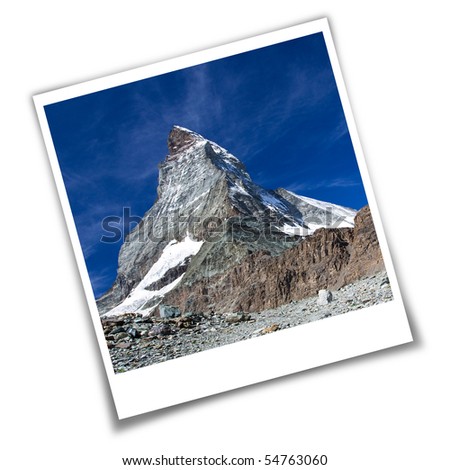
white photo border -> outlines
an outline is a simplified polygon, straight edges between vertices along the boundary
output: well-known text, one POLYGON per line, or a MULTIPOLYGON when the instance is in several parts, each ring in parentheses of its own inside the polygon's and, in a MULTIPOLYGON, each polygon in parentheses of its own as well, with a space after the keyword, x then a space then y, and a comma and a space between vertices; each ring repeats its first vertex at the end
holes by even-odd
POLYGON ((33 98, 81 277, 88 304, 119 419, 125 418, 253 384, 413 341, 412 337, 368 172, 327 19, 321 19, 150 65, 37 95, 33 98), (46 105, 77 97, 244 52, 310 35, 316 33, 323 33, 349 131, 393 292, 394 300, 386 303, 284 330, 268 335, 220 347, 115 375, 85 261, 44 109, 46 105))

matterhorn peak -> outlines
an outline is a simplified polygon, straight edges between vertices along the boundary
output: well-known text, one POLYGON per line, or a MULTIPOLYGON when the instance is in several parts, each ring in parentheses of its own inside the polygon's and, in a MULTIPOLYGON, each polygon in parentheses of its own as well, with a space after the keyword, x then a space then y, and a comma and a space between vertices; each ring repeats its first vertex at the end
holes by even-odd
MULTIPOLYGON (((368 206, 357 213, 351 209, 299 195, 281 188, 275 191, 267 189, 252 180, 243 163, 223 147, 193 131, 176 125, 172 127, 167 140, 169 153, 159 165, 158 198, 123 242, 119 252, 117 277, 110 289, 97 302, 115 373, 136 368, 184 355, 266 333, 268 321, 278 320, 273 330, 296 325, 299 317, 305 322, 326 317, 316 312, 316 295, 323 290, 335 289, 362 279, 373 279, 375 273, 385 269, 368 206), (298 302, 311 296, 311 312, 297 308, 298 302), (248 328, 233 331, 236 324, 249 321, 248 328)), ((337 307, 334 314, 343 313, 342 307, 337 307)))
POLYGON ((199 134, 186 128, 174 124, 169 134, 167 143, 169 151, 169 156, 172 156, 186 149, 192 145, 197 142, 206 141, 206 139, 199 134))
MULTIPOLYGON (((103 314, 114 315, 129 312, 151 314, 173 289, 201 282, 215 275, 224 275, 232 271, 249 253, 260 252, 275 257, 299 243, 303 237, 310 235, 318 228, 333 225, 336 219, 322 221, 331 204, 302 197, 284 190, 270 191, 254 182, 241 161, 221 146, 191 130, 175 125, 168 136, 169 155, 159 165, 158 198, 144 216, 141 223, 131 231, 121 247, 119 255, 117 277, 111 289, 98 300, 99 311, 103 314)), ((345 219, 347 228, 353 226, 354 212, 334 205, 340 219, 345 219)))

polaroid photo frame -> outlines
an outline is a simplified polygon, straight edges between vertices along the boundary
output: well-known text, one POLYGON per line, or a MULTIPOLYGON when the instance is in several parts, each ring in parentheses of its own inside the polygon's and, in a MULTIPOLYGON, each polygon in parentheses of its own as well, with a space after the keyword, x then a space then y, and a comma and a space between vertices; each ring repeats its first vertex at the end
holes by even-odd
MULTIPOLYGON (((410 342, 412 338, 327 19, 322 19, 34 96, 35 105, 119 419, 129 417, 410 342), (228 199, 231 193, 249 210, 246 201, 254 200, 256 209, 281 216, 275 225, 277 238, 281 233, 298 244, 324 233, 344 234, 347 245, 356 237, 351 224, 331 228, 302 222, 302 206, 273 191, 258 188, 287 180, 289 193, 308 193, 302 203, 318 203, 311 195, 326 193, 334 208, 355 196, 359 205, 368 204, 384 266, 386 286, 392 291, 389 299, 360 305, 339 315, 333 314, 333 294, 321 280, 332 275, 326 269, 314 278, 303 265, 305 282, 285 304, 300 303, 305 297, 311 305, 325 305, 312 320, 284 328, 275 322, 258 325, 259 311, 286 305, 280 300, 271 304, 271 293, 281 290, 274 280, 261 281, 260 272, 225 277, 240 285, 221 296, 216 292, 209 300, 221 307, 204 313, 195 280, 183 286, 193 260, 205 246, 205 231, 189 232, 184 226, 178 239, 161 240, 146 262, 127 254, 124 287, 116 278, 118 250, 127 239, 124 232, 109 246, 104 246, 126 209, 137 230, 133 211, 140 213, 140 222, 165 189, 190 184, 197 174, 182 175, 183 183, 168 178, 157 192, 158 166, 172 168, 178 158, 191 158, 192 149, 217 160, 226 178, 228 199), (196 341, 201 340, 202 317, 217 338, 245 325, 252 334, 224 345, 164 356, 164 349, 181 340, 180 322, 186 318, 188 335, 197 327, 196 341), (118 290, 101 316, 99 299, 115 281, 118 290), (132 361, 113 364, 112 353, 120 344, 120 354, 138 350, 132 361), (159 360, 141 366, 138 359, 157 348, 159 360), (119 316, 132 312, 130 325, 121 321, 119 316), (153 274, 152 284, 141 285, 148 273, 153 274), (193 313, 185 305, 191 291, 193 313), (256 294, 247 294, 253 281, 256 285, 256 294), (172 332, 163 338, 163 324, 172 332), (178 293, 183 302, 173 308, 178 293), (217 327, 211 326, 211 317, 217 316, 217 327), (145 302, 136 302, 138 289, 145 302), (247 166, 243 171, 235 156, 247 166), (307 143, 300 149, 298 138, 307 143), (165 146, 169 134, 169 156, 165 146), (290 225, 285 219, 294 216, 290 225), (116 315, 107 315, 115 308, 116 315)), ((362 260, 368 248, 360 245, 345 252, 357 266, 349 273, 336 272, 340 288, 377 274, 377 259, 362 260)), ((230 270, 243 265, 252 266, 259 248, 241 241, 248 250, 230 270)), ((274 268, 270 258, 283 255, 282 271, 294 257, 269 251, 264 262, 273 278, 274 268)), ((206 189, 193 198, 212 190, 207 185, 217 174, 206 174, 206 189)), ((345 302, 352 304, 351 292, 345 302)))

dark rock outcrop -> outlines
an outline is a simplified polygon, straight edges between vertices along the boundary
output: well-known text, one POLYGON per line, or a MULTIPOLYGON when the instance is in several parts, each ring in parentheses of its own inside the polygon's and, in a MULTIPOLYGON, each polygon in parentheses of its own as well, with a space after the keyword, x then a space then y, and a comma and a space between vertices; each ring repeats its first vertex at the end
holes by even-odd
POLYGON ((348 284, 365 276, 373 274, 380 271, 385 270, 382 254, 369 206, 365 206, 356 214, 355 221, 355 226, 353 230, 353 239, 349 247, 350 258, 347 266, 341 273, 334 286, 339 287, 348 284))

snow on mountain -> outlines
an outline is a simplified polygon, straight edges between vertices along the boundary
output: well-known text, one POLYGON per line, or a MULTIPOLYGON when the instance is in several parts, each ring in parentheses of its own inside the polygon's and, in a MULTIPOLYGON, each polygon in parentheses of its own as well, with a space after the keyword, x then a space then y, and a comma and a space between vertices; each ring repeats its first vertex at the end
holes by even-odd
POLYGON ((328 202, 318 200, 304 196, 299 195, 282 188, 278 188, 275 192, 293 205, 301 212, 304 221, 307 226, 306 232, 304 228, 289 224, 286 224, 280 227, 280 230, 290 235, 309 235, 319 228, 337 228, 354 227, 354 219, 357 211, 353 209, 328 202))
POLYGON ((299 236, 304 237, 309 235, 313 233, 315 229, 309 228, 305 228, 304 226, 294 225, 284 224, 284 225, 277 227, 280 231, 290 236, 299 236))
POLYGON ((129 312, 138 312, 147 315, 156 308, 163 296, 171 290, 180 282, 184 275, 184 273, 179 276, 173 281, 157 290, 148 290, 147 288, 161 279, 169 270, 181 265, 186 262, 189 258, 197 254, 204 242, 192 240, 188 234, 181 242, 173 240, 168 243, 162 252, 160 257, 155 264, 153 264, 147 274, 131 292, 124 301, 111 310, 104 314, 104 316, 114 316, 129 312), (153 304, 149 306, 151 300, 156 300, 153 304))
POLYGON ((339 217, 343 219, 341 220, 339 227, 354 227, 354 218, 357 211, 353 209, 338 205, 327 202, 321 201, 311 198, 304 196, 295 195, 291 193, 307 204, 314 206, 324 211, 331 210, 335 217, 339 217))
POLYGON ((234 156, 220 146, 211 141, 207 141, 205 148, 206 153, 214 165, 223 172, 229 189, 229 195, 232 206, 243 216, 264 218, 264 214, 282 222, 300 226, 304 226, 301 214, 288 202, 274 192, 267 190, 254 182, 248 173, 243 163, 234 156))

